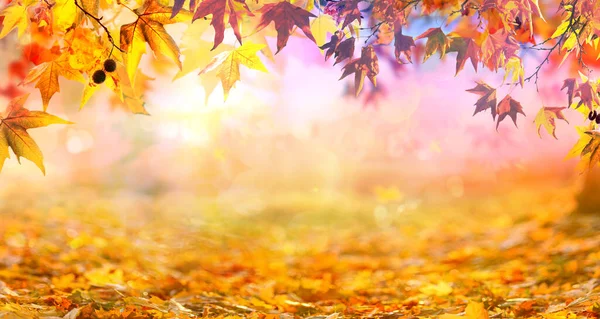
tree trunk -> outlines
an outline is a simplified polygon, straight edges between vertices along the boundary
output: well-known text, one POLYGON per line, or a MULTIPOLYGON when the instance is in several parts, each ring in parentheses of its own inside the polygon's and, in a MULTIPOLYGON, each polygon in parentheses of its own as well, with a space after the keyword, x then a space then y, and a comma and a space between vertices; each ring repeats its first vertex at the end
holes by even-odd
POLYGON ((600 169, 596 168, 589 172, 585 178, 584 184, 582 190, 578 196, 578 204, 577 213, 588 214, 600 214, 600 169))

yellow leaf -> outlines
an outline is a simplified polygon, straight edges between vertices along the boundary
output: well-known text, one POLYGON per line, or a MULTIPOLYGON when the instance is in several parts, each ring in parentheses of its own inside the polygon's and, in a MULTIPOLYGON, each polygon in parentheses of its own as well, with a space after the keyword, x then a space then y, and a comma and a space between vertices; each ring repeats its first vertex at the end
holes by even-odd
POLYGON ((555 38, 560 36, 565 33, 567 29, 570 24, 570 19, 568 16, 557 28, 550 38, 555 38))
POLYGON ((216 56, 200 73, 201 75, 218 67, 217 76, 221 81, 223 87, 225 99, 227 98, 229 92, 236 82, 240 80, 240 75, 239 66, 241 64, 251 69, 267 72, 266 68, 256 53, 265 46, 246 41, 243 45, 229 52, 225 52, 216 56))
POLYGON ((327 39, 327 34, 333 34, 337 31, 338 27, 335 21, 332 16, 326 14, 322 14, 311 22, 310 27, 312 33, 315 39, 317 46, 321 46, 325 44, 327 39))
POLYGON ((44 112, 47 108, 50 100, 55 93, 60 91, 58 76, 61 75, 67 79, 79 81, 85 84, 85 80, 81 72, 72 68, 69 63, 67 54, 63 54, 62 56, 53 61, 46 62, 39 65, 32 69, 23 81, 24 84, 28 84, 33 82, 37 82, 35 87, 39 89, 42 97, 44 112))
POLYGON ((28 94, 16 98, 11 101, 6 109, 5 113, 0 118, 0 172, 2 168, 5 160, 10 157, 8 149, 10 146, 20 164, 20 157, 26 158, 36 164, 45 175, 45 168, 43 162, 43 156, 38 146, 27 132, 27 129, 42 127, 52 124, 72 124, 70 122, 44 112, 27 110, 23 106, 29 95, 28 94))
POLYGON ((511 79, 511 83, 520 83, 522 88, 524 84, 524 76, 525 72, 519 57, 511 57, 506 63, 504 67, 505 71, 503 82, 506 81, 509 74, 512 74, 511 79))
POLYGON ((15 2, 15 4, 6 8, 2 11, 1 16, 4 16, 4 20, 2 24, 2 29, 0 33, 0 39, 4 38, 7 35, 14 29, 17 28, 18 30, 18 37, 21 37, 27 28, 29 24, 29 18, 27 12, 27 6, 23 3, 15 2))
POLYGON ((482 303, 474 302, 469 302, 465 310, 465 314, 468 319, 489 319, 489 315, 482 303))
POLYGON ((75 4, 74 0, 57 0, 54 4, 52 8, 53 20, 53 28, 57 30, 64 31, 72 27, 81 16, 80 11, 75 4))
POLYGON ((541 127, 543 126, 549 134, 551 134, 555 138, 557 138, 555 133, 556 129, 556 119, 561 119, 568 123, 567 120, 562 112, 567 107, 542 107, 536 116, 534 122, 538 130, 538 134, 541 138, 541 127))
POLYGON ((142 56, 146 51, 145 46, 146 41, 149 44, 155 55, 163 56, 171 60, 181 69, 180 54, 179 48, 172 37, 165 30, 164 25, 187 21, 191 19, 192 15, 190 11, 181 10, 179 14, 171 19, 172 8, 164 6, 154 0, 150 0, 141 8, 134 10, 138 16, 137 21, 122 26, 120 32, 120 41, 121 49, 126 53, 125 62, 127 73, 132 83, 135 83, 135 75, 142 56))

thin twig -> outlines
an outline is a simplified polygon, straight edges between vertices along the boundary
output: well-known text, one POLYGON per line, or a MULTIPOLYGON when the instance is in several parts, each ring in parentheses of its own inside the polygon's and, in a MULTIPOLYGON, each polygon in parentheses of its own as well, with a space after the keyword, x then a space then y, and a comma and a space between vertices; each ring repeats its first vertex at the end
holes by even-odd
POLYGON ((77 0, 74 0, 75 5, 86 15, 94 20, 103 28, 107 35, 108 39, 112 45, 112 47, 109 56, 112 55, 112 50, 116 47, 119 51, 124 52, 120 47, 116 45, 112 36, 108 28, 100 21, 104 18, 102 17, 97 17, 93 15, 86 10, 79 4, 77 0))

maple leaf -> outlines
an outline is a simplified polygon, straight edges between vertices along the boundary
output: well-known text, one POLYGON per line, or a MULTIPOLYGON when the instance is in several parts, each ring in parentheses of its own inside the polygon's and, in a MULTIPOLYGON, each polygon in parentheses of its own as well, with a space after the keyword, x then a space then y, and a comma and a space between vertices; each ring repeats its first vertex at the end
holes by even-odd
POLYGON ((200 73, 200 75, 209 72, 214 69, 217 69, 217 75, 220 79, 223 87, 225 100, 229 93, 229 92, 234 86, 236 82, 240 80, 240 72, 239 68, 241 64, 251 69, 267 72, 266 68, 260 59, 257 54, 264 46, 247 41, 241 46, 231 51, 222 53, 216 56, 200 73))
POLYGON ((331 37, 329 42, 326 43, 318 47, 322 50, 326 50, 325 55, 325 61, 327 61, 336 51, 344 34, 342 31, 336 31, 331 37))
POLYGON ((121 49, 127 54, 125 60, 126 69, 132 83, 134 83, 135 74, 142 56, 145 52, 147 42, 155 54, 164 56, 170 59, 181 69, 180 54, 179 48, 173 39, 165 30, 164 25, 186 21, 191 17, 191 13, 187 11, 181 12, 176 17, 171 18, 172 9, 161 5, 154 0, 148 0, 144 6, 135 10, 135 12, 138 16, 135 22, 123 25, 120 30, 120 41, 121 49))
POLYGON ((44 112, 47 108, 50 100, 55 93, 60 91, 58 76, 60 75, 68 79, 78 81, 85 83, 83 76, 80 71, 73 69, 68 62, 68 54, 64 54, 55 60, 43 63, 32 69, 23 81, 23 84, 28 84, 36 81, 35 87, 39 89, 42 97, 44 112))
POLYGON ((585 105, 590 111, 594 109, 594 104, 599 105, 600 103, 600 97, 598 97, 597 90, 594 84, 593 84, 589 80, 579 85, 574 91, 574 97, 579 97, 580 99, 579 103, 577 104, 576 108, 578 108, 582 105, 585 105))
POLYGON ((479 59, 479 48, 473 39, 469 38, 458 37, 456 38, 452 38, 450 46, 446 52, 458 52, 457 56, 456 65, 456 70, 455 77, 464 67, 467 59, 470 59, 472 64, 475 71, 477 71, 478 67, 479 59))
POLYGON ((329 15, 320 15, 315 19, 311 22, 310 27, 312 33, 315 39, 315 43, 319 46, 323 46, 326 42, 327 33, 334 35, 337 31, 337 25, 334 19, 329 15))
POLYGON ((428 39, 426 43, 425 52, 423 62, 430 58, 435 52, 439 52, 440 56, 440 59, 444 57, 448 48, 450 47, 450 41, 439 27, 437 28, 431 28, 427 30, 422 34, 418 36, 413 40, 417 40, 425 38, 428 39))
POLYGON ((267 4, 261 8, 262 18, 257 28, 257 32, 263 29, 272 22, 274 22, 277 33, 277 49, 276 54, 280 52, 286 45, 290 35, 295 25, 296 26, 301 29, 308 39, 316 43, 316 41, 311 32, 309 22, 309 17, 316 17, 315 15, 305 10, 286 1, 282 1, 282 2, 267 4))
POLYGON ((556 129, 556 119, 561 119, 568 123, 568 121, 562 112, 567 107, 542 107, 536 116, 534 122, 537 128, 538 134, 541 138, 541 131, 542 125, 548 133, 552 135, 555 139, 557 138, 555 133, 556 129))
POLYGON ((346 28, 349 25, 354 21, 358 21, 359 25, 361 24, 361 20, 362 16, 360 11, 357 5, 363 0, 345 0, 343 3, 343 8, 340 12, 339 15, 344 17, 344 21, 342 25, 342 29, 346 28))
POLYGON ((130 83, 125 71, 121 69, 117 70, 120 79, 122 79, 120 85, 122 93, 122 99, 119 99, 121 96, 116 96, 111 100, 113 108, 119 108, 127 110, 135 114, 149 115, 149 114, 145 107, 144 94, 150 90, 150 81, 155 80, 140 72, 140 73, 135 79, 135 83, 130 83))
POLYGON ((517 125, 517 114, 519 113, 525 116, 522 106, 519 102, 515 100, 509 95, 508 95, 498 103, 497 109, 498 117, 496 128, 497 130, 500 124, 508 115, 512 120, 516 127, 517 125))
POLYGON ((505 74, 503 80, 503 84, 511 73, 512 74, 511 83, 519 83, 523 88, 524 82, 524 70, 521 59, 518 57, 512 57, 504 64, 505 74))
POLYGON ((477 82, 476 87, 466 90, 467 91, 481 96, 475 104, 476 107, 473 115, 486 110, 489 108, 491 111, 493 119, 495 120, 497 114, 496 101, 496 89, 492 88, 487 84, 483 82, 477 82))
POLYGON ((412 63, 411 56, 411 48, 416 46, 413 38, 409 36, 403 35, 401 25, 398 23, 396 23, 394 28, 395 30, 394 43, 396 60, 400 63, 403 63, 400 57, 403 53, 409 63, 412 63))
POLYGON ((496 71, 503 66, 503 62, 508 60, 513 57, 518 57, 517 53, 520 48, 518 43, 511 34, 504 30, 501 30, 491 34, 486 37, 481 46, 481 58, 490 70, 496 71))
POLYGON ((564 80, 564 83, 561 89, 561 91, 567 88, 568 101, 568 105, 569 107, 572 105, 573 101, 574 93, 577 86, 577 83, 575 78, 571 78, 564 80))
POLYGON ((581 152, 581 156, 583 157, 589 154, 589 169, 593 168, 596 164, 596 163, 600 161, 600 132, 596 131, 588 131, 584 133, 590 137, 589 141, 586 145, 581 152))
POLYGON ((11 157, 8 148, 11 148, 20 164, 20 157, 23 157, 31 161, 39 167, 41 171, 45 174, 45 168, 43 162, 43 156, 38 146, 28 133, 27 129, 42 127, 52 124, 72 124, 72 123, 50 114, 39 111, 30 111, 22 106, 27 100, 29 93, 11 100, 4 113, 0 118, 0 171, 1 171, 5 160, 11 157))
MULTIPOLYGON (((202 34, 209 25, 207 21, 202 20, 198 20, 190 25, 183 35, 181 44, 182 54, 185 57, 182 65, 182 69, 176 74, 173 80, 178 79, 186 75, 199 68, 203 68, 207 65, 218 55, 224 52, 234 50, 233 46, 222 44, 214 50, 209 51, 204 49, 211 46, 211 42, 201 39, 202 34)), ((219 83, 219 78, 211 76, 201 76, 200 81, 205 93, 205 103, 207 103, 210 96, 219 83)))
POLYGON ((2 23, 2 29, 0 33, 0 39, 4 38, 7 35, 16 28, 18 31, 18 37, 21 37, 24 33, 29 25, 30 21, 29 19, 27 10, 29 5, 35 1, 29 0, 24 2, 15 1, 9 6, 3 9, 0 16, 4 17, 4 21, 2 23))
POLYGON ((378 59, 373 46, 369 45, 370 46, 363 47, 361 53, 361 57, 351 61, 342 68, 343 72, 340 80, 353 73, 355 74, 355 95, 358 96, 364 84, 364 78, 368 77, 371 82, 376 86, 376 76, 379 72, 379 68, 378 59))
MULTIPOLYGON (((211 23, 215 30, 213 50, 223 42, 226 22, 230 25, 238 41, 242 44, 242 38, 240 32, 240 24, 239 19, 245 15, 254 16, 245 2, 245 0, 204 0, 199 5, 193 17, 193 21, 207 16, 212 14, 211 23)), ((179 8, 176 13, 174 8, 172 17, 174 17, 181 8, 179 8)))
POLYGON ((346 59, 352 58, 354 53, 355 45, 355 38, 353 37, 340 41, 343 36, 343 32, 337 31, 331 38, 329 42, 320 47, 320 49, 325 50, 326 48, 325 61, 327 61, 333 54, 336 59, 334 65, 335 65, 346 59))

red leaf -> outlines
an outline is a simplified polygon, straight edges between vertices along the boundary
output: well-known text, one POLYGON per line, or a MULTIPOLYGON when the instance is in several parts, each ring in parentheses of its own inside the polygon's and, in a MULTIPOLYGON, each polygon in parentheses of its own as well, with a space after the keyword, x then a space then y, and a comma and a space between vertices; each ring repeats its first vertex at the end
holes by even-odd
POLYGON ((499 123, 504 120, 506 116, 509 116, 513 121, 516 127, 518 127, 516 122, 517 118, 517 114, 519 113, 525 116, 525 114, 520 103, 512 98, 509 94, 504 99, 500 101, 497 108, 498 118, 497 122, 496 129, 498 129, 499 123))
POLYGON ((477 86, 474 88, 465 91, 480 95, 481 97, 475 104, 476 107, 473 115, 486 110, 489 108, 491 111, 493 119, 495 120, 497 114, 496 101, 496 89, 492 88, 487 84, 483 82, 477 82, 477 86))
MULTIPOLYGON (((242 43, 238 19, 245 14, 251 16, 253 16, 244 0, 205 0, 201 2, 194 15, 193 21, 197 19, 212 15, 211 25, 215 28, 215 33, 213 50, 219 45, 221 44, 224 38, 225 26, 225 19, 228 17, 227 23, 230 25, 238 41, 242 43)), ((175 5, 173 11, 175 15, 175 5)))
POLYGON ((276 55, 286 45, 292 30, 295 26, 299 27, 308 38, 314 42, 316 42, 310 30, 309 19, 311 17, 315 17, 315 15, 303 9, 288 2, 284 1, 282 2, 267 4, 261 8, 262 17, 256 31, 260 31, 272 22, 274 22, 278 34, 277 37, 277 50, 276 55))

